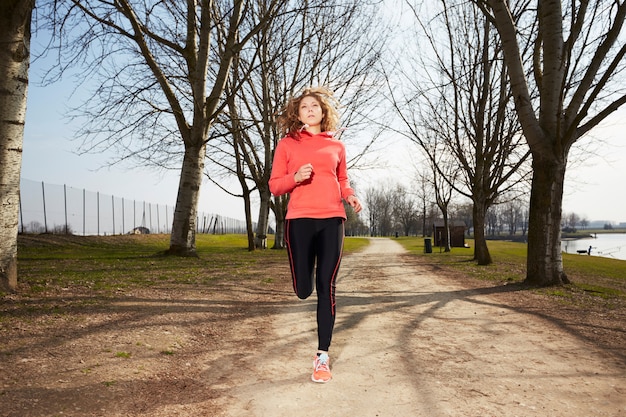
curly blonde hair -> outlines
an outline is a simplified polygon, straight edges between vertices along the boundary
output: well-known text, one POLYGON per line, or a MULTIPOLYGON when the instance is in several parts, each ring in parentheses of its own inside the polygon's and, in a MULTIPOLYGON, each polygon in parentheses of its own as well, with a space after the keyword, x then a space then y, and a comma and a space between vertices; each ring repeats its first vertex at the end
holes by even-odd
POLYGON ((339 121, 339 115, 338 110, 339 104, 332 91, 324 87, 307 87, 297 96, 290 98, 280 113, 277 117, 277 124, 279 132, 290 136, 299 139, 303 124, 299 119, 299 109, 301 100, 306 97, 313 97, 319 102, 322 109, 323 115, 321 126, 321 131, 325 132, 330 131, 336 131, 339 121))

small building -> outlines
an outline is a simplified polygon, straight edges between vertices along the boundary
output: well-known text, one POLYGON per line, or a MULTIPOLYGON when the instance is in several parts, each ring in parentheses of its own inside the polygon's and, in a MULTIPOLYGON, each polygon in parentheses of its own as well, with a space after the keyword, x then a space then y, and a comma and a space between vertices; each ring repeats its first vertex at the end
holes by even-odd
MULTIPOLYGON (((464 221, 449 221, 450 237, 450 247, 465 247, 465 234, 466 226, 464 221)), ((445 247, 447 236, 445 230, 443 220, 433 222, 433 246, 445 247)))

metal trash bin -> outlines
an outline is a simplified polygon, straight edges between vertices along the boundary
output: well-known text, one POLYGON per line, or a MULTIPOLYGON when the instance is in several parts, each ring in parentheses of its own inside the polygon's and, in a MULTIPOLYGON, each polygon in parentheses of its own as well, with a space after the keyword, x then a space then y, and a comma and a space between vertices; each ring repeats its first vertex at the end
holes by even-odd
POLYGON ((432 243, 431 238, 425 238, 424 241, 424 253, 432 253, 432 243))

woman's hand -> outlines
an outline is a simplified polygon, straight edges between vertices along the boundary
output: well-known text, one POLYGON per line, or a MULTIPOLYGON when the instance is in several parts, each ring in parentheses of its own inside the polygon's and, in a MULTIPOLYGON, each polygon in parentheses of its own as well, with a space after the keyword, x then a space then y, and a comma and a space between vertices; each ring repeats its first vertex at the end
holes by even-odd
POLYGON ((350 195, 352 196, 347 197, 346 202, 352 207, 355 212, 355 213, 359 213, 362 209, 362 206, 359 199, 354 195, 350 195))
POLYGON ((298 169, 294 175, 294 179, 297 184, 301 183, 311 178, 313 172, 313 168, 312 164, 309 163, 302 166, 298 169))

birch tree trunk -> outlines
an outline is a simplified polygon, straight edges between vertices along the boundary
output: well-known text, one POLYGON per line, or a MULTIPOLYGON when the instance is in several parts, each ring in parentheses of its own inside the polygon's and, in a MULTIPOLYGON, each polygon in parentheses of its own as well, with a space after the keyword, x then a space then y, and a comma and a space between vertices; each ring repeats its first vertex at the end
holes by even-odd
POLYGON ((30 53, 30 24, 34 1, 12 0, 0 1, 0 291, 14 291, 17 286, 17 247, 22 149, 25 121, 30 53))

